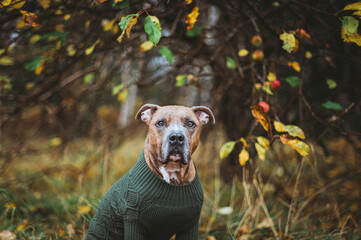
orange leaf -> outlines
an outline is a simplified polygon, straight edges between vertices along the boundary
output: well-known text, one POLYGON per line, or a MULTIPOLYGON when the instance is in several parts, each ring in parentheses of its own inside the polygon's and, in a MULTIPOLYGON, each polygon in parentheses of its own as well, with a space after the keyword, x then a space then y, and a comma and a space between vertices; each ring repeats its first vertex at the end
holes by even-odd
POLYGON ((132 27, 136 24, 137 24, 137 18, 139 17, 133 17, 128 24, 126 28, 126 33, 128 38, 129 38, 132 27))
POLYGON ((199 9, 198 7, 194 7, 191 13, 187 15, 187 19, 186 22, 187 26, 187 30, 189 31, 193 28, 199 14, 199 9))
POLYGON ((295 71, 300 72, 301 68, 298 62, 296 61, 292 61, 294 62, 288 62, 288 66, 293 68, 295 71))
POLYGON ((261 106, 257 105, 253 105, 252 107, 251 105, 252 113, 252 114, 256 119, 263 127, 268 133, 269 126, 269 123, 267 115, 264 111, 264 110, 261 106))
POLYGON ((23 17, 24 22, 27 26, 36 27, 40 28, 41 27, 40 23, 39 25, 38 16, 33 13, 22 10, 20 10, 21 13, 23 17))
POLYGON ((305 143, 299 140, 295 137, 293 137, 287 134, 282 134, 284 135, 280 135, 280 139, 283 144, 287 144, 292 148, 297 151, 300 155, 305 156, 309 155, 310 150, 309 146, 305 143))

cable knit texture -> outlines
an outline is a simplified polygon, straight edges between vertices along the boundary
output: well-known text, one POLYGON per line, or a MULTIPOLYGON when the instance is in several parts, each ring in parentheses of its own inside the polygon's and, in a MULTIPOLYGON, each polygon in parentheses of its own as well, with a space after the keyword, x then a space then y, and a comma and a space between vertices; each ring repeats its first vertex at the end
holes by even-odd
POLYGON ((144 152, 142 152, 135 166, 111 187, 109 191, 105 194, 100 203, 97 211, 90 225, 86 239, 88 240, 99 239, 152 240, 168 240, 176 233, 176 240, 194 240, 198 239, 198 223, 204 198, 203 191, 197 171, 194 179, 191 183, 184 185, 176 185, 168 184, 153 173, 149 168, 144 158, 144 152))

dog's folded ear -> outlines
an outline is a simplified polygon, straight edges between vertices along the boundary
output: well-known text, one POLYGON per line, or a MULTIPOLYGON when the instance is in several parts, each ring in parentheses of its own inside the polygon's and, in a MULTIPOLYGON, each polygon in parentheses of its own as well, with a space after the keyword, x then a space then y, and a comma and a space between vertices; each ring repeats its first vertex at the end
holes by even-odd
POLYGON ((148 124, 153 115, 157 110, 160 106, 153 104, 145 104, 139 109, 135 117, 136 120, 138 120, 140 119, 148 124))
POLYGON ((195 106, 191 108, 194 112, 201 124, 204 125, 208 123, 209 119, 211 119, 212 124, 215 124, 216 121, 215 120, 214 114, 212 112, 208 107, 202 106, 195 106))

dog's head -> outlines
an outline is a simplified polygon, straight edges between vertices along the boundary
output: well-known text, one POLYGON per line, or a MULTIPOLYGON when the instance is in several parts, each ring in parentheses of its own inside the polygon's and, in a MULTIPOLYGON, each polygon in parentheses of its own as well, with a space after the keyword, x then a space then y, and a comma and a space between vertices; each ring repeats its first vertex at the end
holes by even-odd
POLYGON ((136 115, 137 120, 141 119, 143 121, 149 126, 148 139, 148 145, 151 145, 152 154, 159 160, 161 164, 165 164, 171 161, 179 161, 183 164, 189 164, 191 160, 191 156, 198 145, 201 128, 211 120, 214 125, 215 119, 213 113, 209 108, 202 106, 189 107, 181 106, 160 106, 152 104, 146 104, 141 107, 136 115))

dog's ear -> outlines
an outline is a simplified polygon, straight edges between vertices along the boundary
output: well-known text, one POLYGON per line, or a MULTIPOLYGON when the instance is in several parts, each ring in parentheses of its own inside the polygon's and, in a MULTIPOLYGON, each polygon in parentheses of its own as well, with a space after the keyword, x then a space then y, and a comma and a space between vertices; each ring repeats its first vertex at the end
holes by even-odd
POLYGON ((194 112, 201 124, 203 125, 207 124, 210 119, 213 125, 214 123, 215 125, 215 118, 212 112, 208 107, 202 106, 195 106, 191 108, 194 112))
POLYGON ((136 115, 135 119, 138 120, 140 119, 148 124, 153 115, 157 110, 160 106, 153 104, 145 104, 139 109, 136 115))

